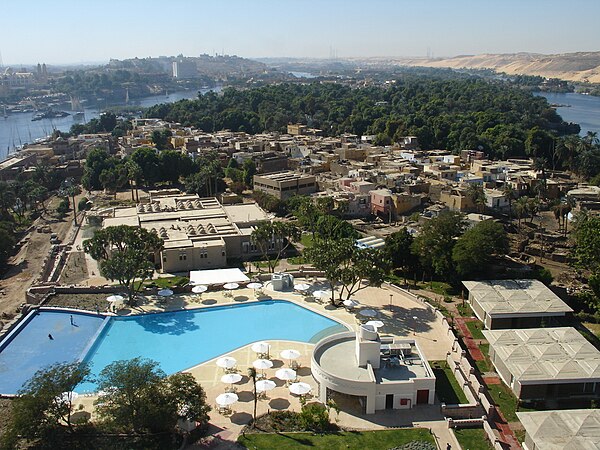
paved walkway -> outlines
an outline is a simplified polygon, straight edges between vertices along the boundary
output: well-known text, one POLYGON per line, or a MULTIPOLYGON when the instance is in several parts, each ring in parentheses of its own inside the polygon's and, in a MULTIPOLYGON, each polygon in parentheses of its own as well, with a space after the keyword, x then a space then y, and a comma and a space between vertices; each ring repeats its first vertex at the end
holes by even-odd
POLYGON ((458 328, 463 336, 463 341, 467 347, 469 353, 473 359, 473 360, 478 361, 485 360, 485 356, 479 349, 478 343, 473 337, 469 329, 465 323, 475 321, 478 319, 459 317, 455 317, 455 323, 458 328))
MULTIPOLYGON (((367 287, 354 296, 359 302, 376 310, 384 325, 380 330, 381 334, 415 338, 426 356, 429 360, 443 360, 451 349, 453 342, 441 320, 427 306, 415 301, 408 295, 382 288, 367 287)), ((247 375, 247 370, 256 358, 250 344, 226 354, 236 357, 238 371, 243 377, 241 382, 234 386, 240 399, 233 407, 234 413, 227 415, 218 414, 214 399, 228 387, 220 381, 224 371, 217 367, 214 360, 207 361, 189 370, 206 390, 208 402, 214 407, 210 414, 212 434, 229 443, 236 440, 243 427, 251 421, 253 404, 252 382, 247 375)), ((404 411, 382 411, 372 415, 354 415, 342 412, 338 419, 339 426, 358 429, 382 429, 387 427, 410 426, 426 427, 432 430, 444 450, 446 443, 451 443, 453 449, 460 448, 440 413, 439 405, 417 407, 404 411)), ((266 378, 273 380, 277 387, 269 392, 267 398, 258 401, 257 414, 260 415, 272 410, 300 410, 300 403, 298 398, 290 394, 285 384, 274 376, 276 370, 290 364, 279 357, 280 350, 290 348, 298 350, 302 356, 297 360, 301 368, 297 371, 299 380, 310 384, 316 394, 317 387, 310 370, 310 358, 314 344, 284 341, 268 341, 271 345, 271 356, 274 367, 265 371, 266 378)), ((247 289, 238 289, 229 298, 221 291, 211 291, 201 295, 187 294, 173 296, 161 305, 152 297, 134 311, 127 309, 120 310, 119 315, 165 310, 176 310, 255 301, 254 291, 247 289)), ((358 323, 356 315, 343 308, 337 308, 327 303, 321 304, 296 293, 288 292, 273 292, 267 287, 263 291, 273 298, 288 300, 300 304, 304 307, 344 323, 352 329, 357 329, 358 323)), ((78 397, 77 403, 82 404, 86 410, 93 413, 93 397, 78 397)), ((309 281, 315 289, 326 289, 324 281, 309 281)))

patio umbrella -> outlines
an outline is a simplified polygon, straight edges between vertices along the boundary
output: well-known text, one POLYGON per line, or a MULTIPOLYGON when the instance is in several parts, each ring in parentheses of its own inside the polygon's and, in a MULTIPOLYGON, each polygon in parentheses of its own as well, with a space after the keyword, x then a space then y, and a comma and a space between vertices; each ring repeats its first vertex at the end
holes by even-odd
POLYGON ((170 289, 161 289, 163 290, 159 290, 157 294, 162 297, 167 297, 172 296, 174 292, 170 289))
POLYGON ((313 292, 313 296, 320 299, 325 298, 330 298, 332 294, 331 291, 317 290, 313 292))
POLYGON ((269 391, 275 388, 276 387, 276 383, 274 381, 270 380, 260 380, 256 382, 256 388, 257 392, 262 392, 269 391))
POLYGON ((216 366, 226 369, 230 369, 234 367, 238 361, 234 358, 229 356, 219 358, 216 362, 216 366))
POLYGON ((384 326, 384 324, 382 321, 376 320, 372 320, 367 322, 366 321, 365 325, 370 325, 377 329, 378 328, 380 328, 384 326))
POLYGON ((79 397, 78 393, 74 391, 68 391, 62 393, 58 396, 56 398, 57 402, 62 403, 71 402, 79 397))
POLYGON ((271 346, 271 345, 266 342, 262 341, 254 343, 251 347, 252 351, 256 353, 263 354, 268 354, 270 350, 271 346))
POLYGON ((359 310, 359 315, 361 315, 365 317, 373 317, 377 316, 377 311, 376 311, 372 309, 364 309, 360 311, 359 310))
POLYGON ((108 297, 107 296, 106 301, 113 303, 114 302, 119 302, 124 300, 124 297, 120 295, 112 295, 108 297))
POLYGON ((247 289, 248 288, 255 290, 253 289, 259 289, 263 287, 263 284, 258 282, 252 282, 247 285, 247 289))
POLYGON ((296 371, 291 369, 286 368, 282 368, 282 369, 277 370, 275 376, 279 379, 285 381, 295 380, 297 376, 296 371))
POLYGON ((237 283, 225 283, 223 287, 228 290, 234 290, 238 288, 239 286, 239 284, 237 283))
POLYGON ((298 358, 301 354, 300 352, 294 349, 287 349, 280 352, 280 357, 284 359, 294 360, 298 358))
POLYGON ((310 289, 311 285, 305 283, 294 284, 294 289, 301 292, 306 291, 310 289))
POLYGON ((355 308, 361 305, 357 301, 350 299, 348 299, 343 301, 343 305, 346 307, 351 308, 355 308))
POLYGON ((204 285, 197 285, 192 288, 192 292, 194 293, 201 294, 207 291, 208 289, 208 287, 204 285))
POLYGON ((219 395, 216 399, 216 403, 220 406, 229 406, 238 401, 239 399, 238 395, 234 393, 224 393, 219 395))
POLYGON ((253 362, 253 367, 257 369, 261 369, 262 370, 271 368, 273 366, 273 362, 269 360, 265 359, 258 359, 253 362))
POLYGON ((237 373, 230 373, 222 376, 221 379, 222 382, 228 384, 232 384, 237 383, 242 380, 242 375, 241 375, 237 373))
POLYGON ((312 389, 310 385, 306 383, 302 382, 296 382, 298 383, 294 383, 289 386, 289 391, 293 394, 300 395, 304 395, 310 392, 312 389))

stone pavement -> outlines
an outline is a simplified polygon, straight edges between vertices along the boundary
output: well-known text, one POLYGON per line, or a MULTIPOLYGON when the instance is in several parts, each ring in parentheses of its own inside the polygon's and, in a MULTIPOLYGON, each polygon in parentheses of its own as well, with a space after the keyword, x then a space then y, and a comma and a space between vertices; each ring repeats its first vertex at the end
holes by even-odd
MULTIPOLYGON (((444 360, 447 352, 451 351, 453 342, 440 318, 425 305, 415 301, 408 295, 382 288, 367 287, 354 296, 359 302, 378 311, 378 319, 385 322, 379 333, 416 339, 428 360, 444 360)), ((252 384, 246 373, 257 356, 250 348, 252 343, 226 353, 236 358, 238 371, 243 376, 242 381, 235 386, 240 400, 232 406, 233 414, 221 415, 215 406, 215 397, 229 388, 220 381, 224 371, 216 366, 215 359, 204 362, 185 371, 192 373, 205 389, 208 401, 213 407, 210 417, 213 433, 226 442, 235 441, 242 429, 252 418, 253 401, 252 384)), ((402 426, 419 426, 431 429, 444 450, 447 442, 454 448, 460 448, 440 413, 439 405, 426 406, 422 405, 406 411, 384 411, 371 415, 360 415, 341 412, 337 419, 340 426, 358 429, 379 429, 402 426)), ((257 415, 273 410, 300 410, 300 403, 298 397, 291 395, 285 384, 274 376, 277 369, 288 365, 290 361, 284 361, 278 356, 281 350, 291 348, 300 351, 298 380, 309 383, 316 394, 317 387, 310 371, 310 357, 314 344, 285 341, 268 341, 271 345, 271 356, 274 367, 265 371, 266 378, 273 380, 278 386, 258 402, 257 415)), ((118 314, 123 315, 161 310, 176 310, 255 301, 254 291, 245 288, 234 291, 232 296, 226 296, 223 291, 212 291, 199 295, 191 294, 175 295, 161 304, 157 298, 149 297, 147 302, 134 310, 122 309, 118 314)), ((287 292, 275 292, 266 287, 263 292, 273 298, 291 301, 345 324, 352 329, 357 329, 358 322, 356 314, 343 308, 337 308, 327 303, 322 304, 297 293, 287 292)), ((81 397, 77 400, 88 412, 93 412, 93 397, 81 397)), ((327 289, 324 281, 307 281, 312 284, 314 289, 327 289)))

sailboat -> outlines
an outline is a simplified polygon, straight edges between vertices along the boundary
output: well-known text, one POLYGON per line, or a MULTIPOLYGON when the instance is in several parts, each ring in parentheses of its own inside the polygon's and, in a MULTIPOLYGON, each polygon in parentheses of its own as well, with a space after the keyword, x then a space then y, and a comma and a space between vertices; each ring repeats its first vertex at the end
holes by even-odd
POLYGON ((7 111, 6 109, 6 105, 3 105, 3 116, 6 120, 8 117, 7 111))
POLYGON ((72 116, 74 120, 83 120, 85 115, 84 110, 81 105, 78 97, 75 97, 71 96, 71 107, 72 111, 74 111, 72 116))
POLYGON ((125 104, 128 105, 129 103, 129 90, 127 87, 126 89, 125 104))

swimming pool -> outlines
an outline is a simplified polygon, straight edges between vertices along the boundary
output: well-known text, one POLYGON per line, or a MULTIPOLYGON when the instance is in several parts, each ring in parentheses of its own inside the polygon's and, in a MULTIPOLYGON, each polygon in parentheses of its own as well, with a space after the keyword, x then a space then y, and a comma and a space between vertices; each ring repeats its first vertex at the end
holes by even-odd
POLYGON ((3 340, 0 352, 0 394, 15 394, 22 386, 37 370, 55 363, 76 361, 105 320, 105 316, 71 311, 36 310, 31 312, 15 330, 3 340), (72 315, 73 323, 69 320, 72 315))
MULTIPOLYGON (((60 361, 74 361, 80 358, 91 365, 92 372, 95 376, 107 365, 115 361, 140 357, 157 361, 164 372, 170 374, 190 368, 250 343, 262 340, 284 340, 315 343, 325 336, 347 330, 345 326, 338 322, 291 302, 280 300, 269 300, 258 302, 122 317, 110 317, 102 324, 102 317, 92 316, 101 322, 88 327, 87 338, 70 339, 69 334, 65 335, 64 344, 69 343, 70 347, 65 345, 60 361)), ((34 335, 28 342, 31 347, 40 347, 36 354, 42 354, 50 344, 47 335, 48 324, 31 320, 7 346, 0 354, 0 362, 3 355, 24 332, 31 330, 34 335)), ((6 394, 15 393, 18 387, 39 369, 48 364, 45 358, 34 357, 22 373, 19 386, 14 388, 19 382, 3 384, 4 374, 0 372, 0 392, 6 394)), ((69 332, 69 312, 52 312, 59 322, 69 332)), ((94 383, 86 383, 77 389, 82 391, 95 389, 94 383)), ((18 359, 18 354, 13 351, 13 359, 18 359)), ((40 317, 46 317, 45 311, 39 313, 40 317)))

